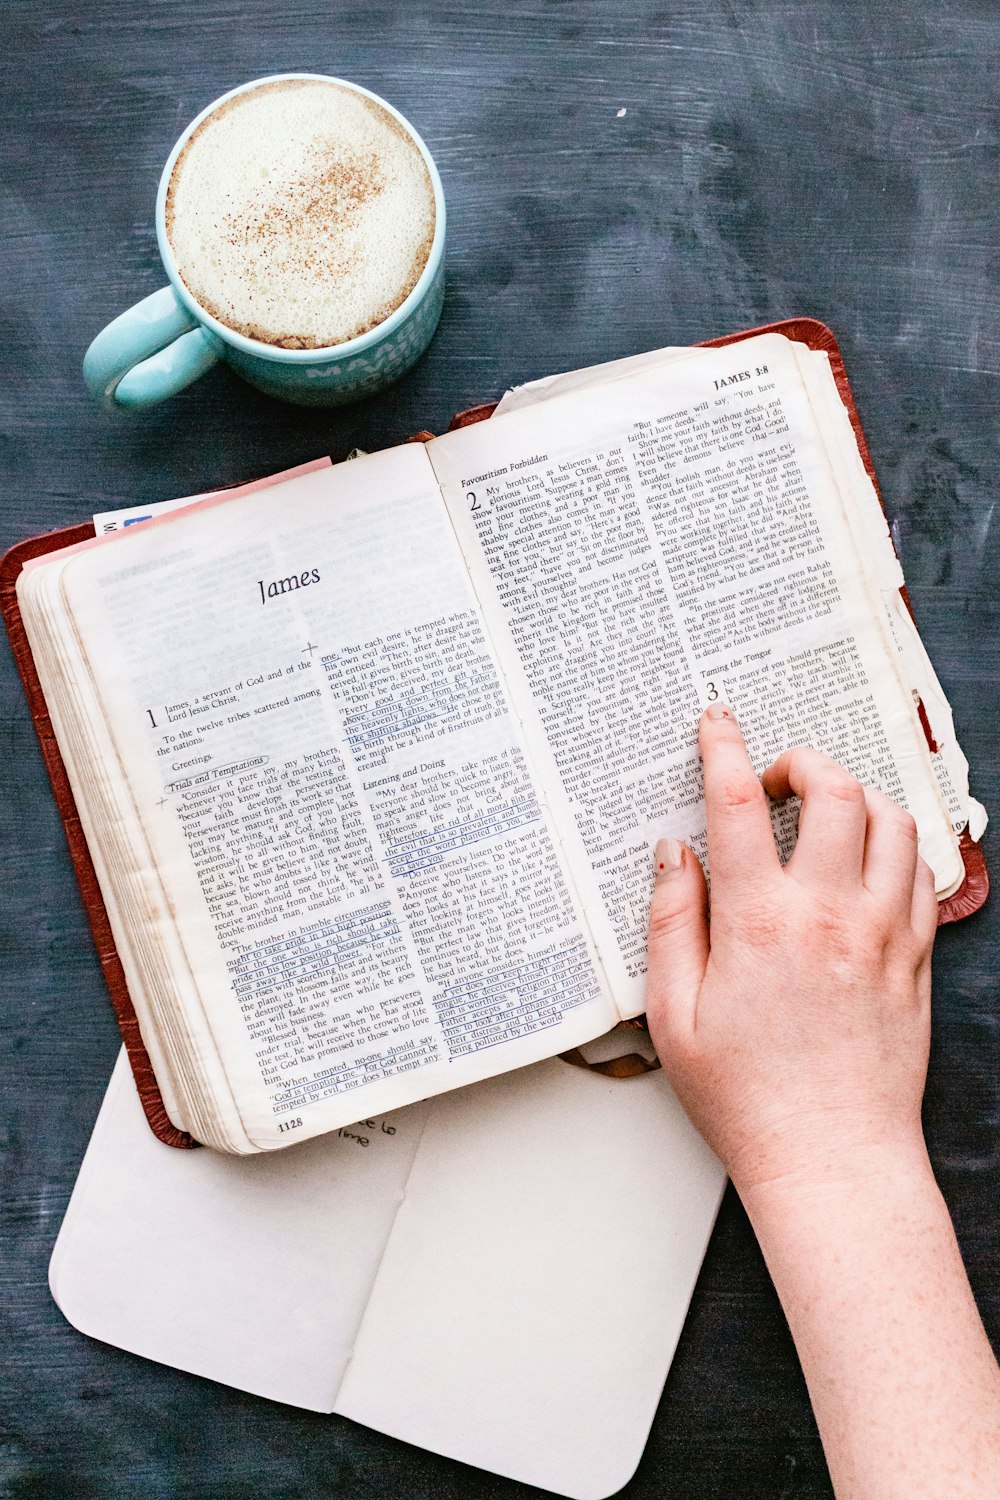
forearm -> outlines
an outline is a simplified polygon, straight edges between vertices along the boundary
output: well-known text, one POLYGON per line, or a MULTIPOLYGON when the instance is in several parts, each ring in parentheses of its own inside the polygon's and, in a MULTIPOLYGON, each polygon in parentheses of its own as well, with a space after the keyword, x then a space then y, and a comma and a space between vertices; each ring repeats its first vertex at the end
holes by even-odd
POLYGON ((917 1148, 869 1153, 856 1171, 814 1182, 779 1182, 748 1189, 743 1196, 789 1322, 806 1377, 838 1500, 978 1500, 1000 1493, 1000 1375, 976 1308, 951 1223, 924 1151, 917 1148))

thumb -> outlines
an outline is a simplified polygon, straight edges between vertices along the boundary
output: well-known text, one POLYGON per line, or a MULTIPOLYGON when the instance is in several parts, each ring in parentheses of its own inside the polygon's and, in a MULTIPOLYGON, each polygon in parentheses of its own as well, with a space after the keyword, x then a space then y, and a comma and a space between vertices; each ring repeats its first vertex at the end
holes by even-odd
POLYGON ((652 1038, 659 1052, 658 1038, 686 1037, 693 1030, 696 1004, 709 956, 706 883, 701 865, 691 849, 673 839, 661 839, 656 846, 656 878, 652 898, 649 924, 646 1008, 652 1038))

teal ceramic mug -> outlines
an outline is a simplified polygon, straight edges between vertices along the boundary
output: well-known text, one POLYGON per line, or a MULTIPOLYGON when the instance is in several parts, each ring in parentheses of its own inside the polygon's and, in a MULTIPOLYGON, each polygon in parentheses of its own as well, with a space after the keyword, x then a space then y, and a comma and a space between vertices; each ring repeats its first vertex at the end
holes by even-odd
POLYGON ((307 405, 340 405, 374 393, 402 375, 424 353, 440 318, 444 292, 445 205, 440 178, 430 153, 414 128, 384 99, 350 82, 317 74, 291 73, 252 80, 215 100, 193 120, 172 150, 161 176, 156 205, 156 228, 159 250, 170 284, 142 300, 110 323, 91 344, 84 359, 84 378, 91 392, 107 406, 133 410, 149 408, 179 392, 222 360, 252 385, 272 396, 307 405), (435 224, 430 253, 422 273, 405 300, 380 324, 358 336, 324 348, 290 349, 264 343, 231 329, 201 306, 179 275, 166 230, 166 200, 173 167, 188 140, 208 116, 234 96, 268 83, 296 79, 322 80, 364 96, 389 113, 414 141, 426 164, 434 192, 435 224))

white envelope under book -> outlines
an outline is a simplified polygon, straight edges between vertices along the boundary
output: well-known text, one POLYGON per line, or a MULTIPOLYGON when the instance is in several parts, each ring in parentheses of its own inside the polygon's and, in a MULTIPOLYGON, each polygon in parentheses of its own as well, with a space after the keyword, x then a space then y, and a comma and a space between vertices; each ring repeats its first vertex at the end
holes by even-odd
POLYGON ((66 1318, 84 1333, 144 1356, 277 1401, 347 1416, 414 1444, 578 1500, 610 1496, 628 1480, 641 1456, 721 1197, 723 1170, 685 1119, 661 1072, 621 1082, 550 1060, 278 1153, 246 1157, 171 1150, 148 1131, 123 1054, 118 1062, 53 1255, 51 1289, 66 1318))

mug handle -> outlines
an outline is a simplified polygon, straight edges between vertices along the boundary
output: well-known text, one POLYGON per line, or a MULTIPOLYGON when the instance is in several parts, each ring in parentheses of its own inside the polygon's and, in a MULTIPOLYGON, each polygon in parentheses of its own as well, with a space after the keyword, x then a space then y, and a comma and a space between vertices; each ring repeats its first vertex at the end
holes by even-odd
POLYGON ((171 286, 161 288, 118 316, 99 333, 87 350, 82 367, 88 389, 108 408, 146 410, 180 391, 209 370, 220 358, 220 342, 184 308, 171 286))

